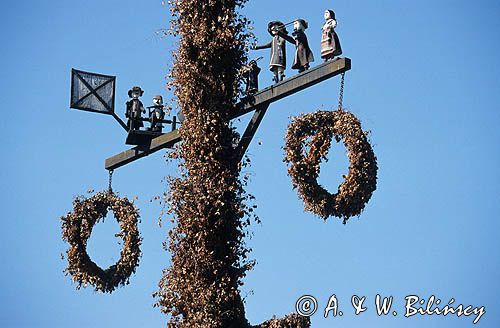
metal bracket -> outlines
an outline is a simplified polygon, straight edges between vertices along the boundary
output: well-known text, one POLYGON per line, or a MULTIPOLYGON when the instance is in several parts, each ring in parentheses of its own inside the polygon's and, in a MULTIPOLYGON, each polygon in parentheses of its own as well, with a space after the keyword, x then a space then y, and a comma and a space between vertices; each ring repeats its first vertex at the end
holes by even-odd
POLYGON ((259 126, 263 118, 267 111, 269 104, 265 104, 258 107, 255 111, 246 129, 237 146, 238 160, 241 161, 259 126))

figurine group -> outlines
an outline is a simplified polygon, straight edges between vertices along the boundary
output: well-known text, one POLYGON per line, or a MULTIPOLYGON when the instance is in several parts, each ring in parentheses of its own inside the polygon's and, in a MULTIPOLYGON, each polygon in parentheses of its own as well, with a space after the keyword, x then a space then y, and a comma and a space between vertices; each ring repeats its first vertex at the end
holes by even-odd
MULTIPOLYGON (((148 120, 141 117, 146 111, 143 104, 139 99, 143 94, 144 92, 139 86, 135 86, 127 92, 131 100, 126 102, 126 110, 125 115, 128 119, 127 124, 129 131, 138 130, 144 126, 143 121, 148 120)), ((158 95, 153 97, 153 106, 146 107, 148 108, 149 121, 151 125, 146 131, 158 132, 162 132, 164 117, 165 117, 165 113, 162 96, 158 95)))
MULTIPOLYGON (((276 84, 285 78, 286 59, 286 41, 295 45, 296 49, 294 60, 291 68, 298 70, 299 73, 309 69, 310 63, 314 61, 314 56, 309 46, 307 37, 305 31, 308 27, 308 23, 303 19, 297 19, 293 21, 293 31, 290 37, 286 29, 286 25, 279 21, 273 21, 268 24, 268 31, 273 38, 269 43, 257 46, 253 48, 255 50, 271 48, 270 61, 269 66, 274 75, 273 80, 276 84)), ((321 57, 324 61, 333 60, 335 56, 340 56, 342 52, 339 39, 335 31, 336 23, 335 14, 333 10, 326 10, 324 13, 325 22, 322 28, 321 51, 321 57)), ((246 90, 247 94, 255 93, 258 89, 258 75, 260 70, 255 61, 251 61, 247 67, 243 75, 246 81, 246 90)))
MULTIPOLYGON (((291 67, 301 73, 310 68, 310 63, 314 61, 314 56, 310 48, 305 31, 308 27, 308 23, 303 19, 297 19, 290 23, 285 24, 280 21, 272 21, 268 23, 268 31, 273 38, 269 43, 257 46, 252 49, 256 50, 270 48, 271 50, 269 66, 274 75, 273 80, 276 84, 285 78, 286 60, 286 41, 295 45, 295 52, 294 61, 291 67), (285 26, 293 23, 293 31, 290 37, 285 26)), ((326 62, 342 54, 342 50, 338 36, 335 31, 337 25, 334 10, 325 10, 324 15, 325 22, 322 28, 321 49, 321 58, 326 62)), ((139 98, 143 95, 144 91, 138 86, 134 86, 128 93, 131 100, 126 103, 126 112, 125 114, 128 119, 127 125, 130 131, 139 129, 144 126, 143 121, 149 121, 146 119, 142 118, 142 114, 147 112, 139 98)), ((162 132, 165 113, 162 97, 158 95, 153 97, 153 106, 147 107, 149 111, 149 120, 151 126, 146 130, 154 132, 162 132)), ((243 77, 246 83, 246 87, 245 94, 250 95, 258 92, 258 76, 261 70, 256 63, 263 57, 257 59, 250 61, 243 71, 243 77)))

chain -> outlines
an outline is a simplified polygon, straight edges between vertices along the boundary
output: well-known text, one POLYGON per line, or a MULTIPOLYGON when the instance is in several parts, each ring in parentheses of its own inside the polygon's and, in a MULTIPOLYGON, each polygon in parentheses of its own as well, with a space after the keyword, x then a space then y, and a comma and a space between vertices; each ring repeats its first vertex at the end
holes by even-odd
POLYGON ((109 177, 108 192, 111 193, 112 193, 112 177, 114 170, 109 170, 109 177))
POLYGON ((343 106, 344 87, 344 82, 345 72, 341 74, 340 91, 339 97, 338 110, 342 110, 343 106))

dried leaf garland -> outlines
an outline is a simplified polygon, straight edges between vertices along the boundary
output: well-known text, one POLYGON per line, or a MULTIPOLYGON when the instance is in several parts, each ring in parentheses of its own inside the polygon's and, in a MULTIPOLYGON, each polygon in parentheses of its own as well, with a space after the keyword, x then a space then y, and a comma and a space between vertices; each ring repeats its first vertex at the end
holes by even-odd
POLYGON ((300 197, 304 202, 305 210, 313 212, 325 220, 331 216, 342 218, 344 225, 349 218, 360 214, 376 189, 377 173, 377 160, 366 134, 361 127, 360 121, 350 112, 342 110, 334 111, 319 111, 294 118, 288 129, 285 140, 285 156, 284 161, 289 165, 288 172, 292 180, 293 187, 297 189, 300 197), (342 140, 347 150, 350 164, 349 172, 335 194, 331 194, 318 183, 317 179, 320 172, 320 159, 326 159, 333 137, 338 143, 342 140), (306 153, 306 147, 310 150, 306 153))
POLYGON ((68 266, 65 270, 77 284, 77 289, 91 285, 98 291, 111 293, 117 286, 129 284, 129 278, 135 271, 141 255, 140 246, 142 240, 139 234, 138 227, 139 214, 137 208, 126 198, 120 198, 115 194, 107 192, 100 192, 87 199, 80 197, 75 198, 73 205, 73 211, 62 217, 62 238, 69 243, 70 247, 67 251, 68 266), (115 264, 104 270, 91 260, 86 249, 94 225, 105 217, 110 208, 113 212, 115 217, 120 226, 119 236, 123 239, 123 247, 119 261, 115 264))

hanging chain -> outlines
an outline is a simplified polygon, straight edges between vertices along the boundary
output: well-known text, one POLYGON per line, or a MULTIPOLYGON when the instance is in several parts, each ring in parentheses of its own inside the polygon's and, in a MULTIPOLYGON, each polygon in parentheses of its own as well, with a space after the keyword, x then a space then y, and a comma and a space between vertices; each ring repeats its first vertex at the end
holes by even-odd
POLYGON ((338 110, 342 110, 343 106, 344 87, 344 85, 345 71, 341 75, 340 89, 339 100, 338 106, 338 110))
POLYGON ((114 170, 109 170, 109 177, 108 192, 111 193, 112 193, 112 177, 114 170))

